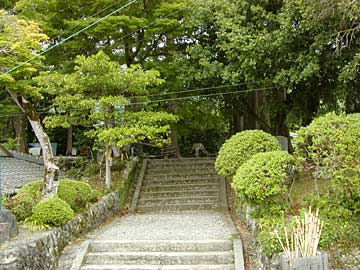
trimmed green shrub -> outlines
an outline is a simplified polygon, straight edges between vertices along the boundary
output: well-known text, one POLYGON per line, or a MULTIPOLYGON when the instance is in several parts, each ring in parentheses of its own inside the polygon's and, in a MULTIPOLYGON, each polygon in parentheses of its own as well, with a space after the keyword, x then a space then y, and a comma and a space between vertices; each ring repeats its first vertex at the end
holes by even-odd
POLYGON ((226 141, 221 147, 215 163, 215 166, 218 173, 224 176, 233 176, 241 165, 248 160, 255 154, 263 152, 273 151, 280 150, 279 143, 275 137, 263 131, 259 130, 247 130, 236 134, 226 141))
POLYGON ((4 206, 12 211, 12 212, 16 217, 18 221, 22 221, 29 217, 32 213, 32 208, 41 200, 41 195, 42 181, 35 181, 30 183, 29 183, 22 187, 17 194, 13 198, 9 198, 5 203, 4 206))
POLYGON ((239 167, 235 176, 234 176, 232 185, 238 196, 242 196, 250 202, 256 204, 273 203, 282 199, 286 198, 289 181, 295 160, 291 155, 283 151, 271 151, 273 152, 260 153, 255 155, 239 167))
POLYGON ((304 166, 312 168, 317 176, 331 179, 331 191, 336 199, 347 203, 349 208, 355 210, 359 207, 360 193, 360 114, 340 115, 333 113, 329 113, 322 117, 317 118, 309 125, 299 130, 298 136, 295 140, 296 148, 295 154, 304 166))
POLYGON ((67 179, 61 179, 59 187, 57 196, 62 199, 68 203, 75 212, 78 212, 85 208, 87 203, 94 200, 94 194, 95 194, 89 184, 85 183, 85 182, 67 179))
MULTIPOLYGON (((58 192, 58 197, 63 200, 67 202, 72 208, 76 212, 78 212, 85 208, 88 203, 97 201, 100 194, 92 189, 89 184, 81 181, 66 179, 61 179, 60 182, 58 192)), ((6 203, 6 207, 10 209, 16 216, 18 221, 22 221, 31 216, 32 214, 32 209, 41 199, 42 189, 43 183, 42 179, 37 181, 34 181, 27 184, 20 189, 17 195, 10 199, 6 203)))
POLYGON ((52 198, 46 199, 34 206, 32 210, 33 214, 31 218, 32 221, 37 221, 38 223, 53 226, 61 226, 74 217, 74 212, 71 208, 69 204, 62 200, 56 197, 52 198))

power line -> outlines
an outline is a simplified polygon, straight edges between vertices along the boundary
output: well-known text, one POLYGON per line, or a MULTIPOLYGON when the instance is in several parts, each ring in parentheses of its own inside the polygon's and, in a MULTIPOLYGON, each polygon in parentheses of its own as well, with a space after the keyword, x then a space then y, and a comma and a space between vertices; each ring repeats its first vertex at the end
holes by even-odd
POLYGON ((23 66, 28 63, 44 54, 65 42, 71 39, 81 33, 85 31, 93 26, 109 17, 136 2, 138 1, 136 0, 132 0, 123 6, 119 8, 118 8, 106 15, 102 17, 85 27, 74 33, 68 37, 58 43, 39 53, 22 63, 18 65, 4 73, 2 74, 4 75, 8 74, 23 66))
MULTIPOLYGON (((248 83, 241 83, 228 85, 224 85, 209 87, 198 88, 185 90, 181 91, 177 91, 162 93, 155 94, 141 95, 132 96, 132 98, 142 98, 160 96, 164 96, 174 94, 180 94, 192 92, 197 92, 207 90, 219 89, 224 88, 237 87, 239 86, 250 85, 258 83, 259 82, 250 82, 248 83)), ((42 109, 37 110, 38 113, 42 113, 43 112, 47 113, 49 109, 42 108, 42 109)), ((16 114, 21 115, 23 115, 23 113, 13 113, 12 115, 16 116, 16 114)))
MULTIPOLYGON (((150 23, 145 25, 143 28, 152 26, 153 25, 160 21, 160 20, 165 19, 171 16, 189 8, 190 8, 193 3, 190 4, 182 8, 168 14, 164 16, 158 18, 150 23)), ((140 29, 136 29, 124 35, 119 38, 118 40, 120 40, 130 36, 140 29)), ((104 48, 113 48, 117 43, 118 42, 114 42, 113 44, 105 46, 104 48)), ((92 50, 90 54, 92 54, 96 52, 98 50, 92 50)))
POLYGON ((277 87, 267 87, 263 88, 259 88, 242 90, 226 92, 219 93, 215 93, 200 95, 189 96, 183 97, 174 98, 166 99, 154 100, 152 101, 136 102, 128 104, 128 106, 133 105, 145 105, 147 104, 160 102, 173 101, 188 99, 196 97, 209 97, 213 96, 224 95, 240 93, 245 93, 261 91, 272 89, 274 89, 277 87))
POLYGON ((201 91, 208 90, 225 88, 230 87, 234 87, 238 86, 249 85, 259 83, 257 82, 252 82, 248 83, 243 83, 228 85, 219 86, 211 87, 200 88, 187 90, 181 91, 177 91, 162 93, 145 95, 135 96, 136 97, 147 97, 162 96, 174 94, 185 93, 201 91))
MULTIPOLYGON (((66 33, 67 33, 81 25, 85 23, 83 22, 86 21, 88 19, 93 18, 98 15, 112 7, 119 3, 123 1, 124 0, 119 0, 114 3, 113 3, 98 11, 90 16, 83 18, 85 20, 80 22, 68 29, 64 30, 60 33, 54 37, 49 40, 48 43, 54 42, 54 41, 62 36, 66 33)), ((13 49, 7 52, 8 53, 10 53, 16 49, 17 48, 13 48, 13 49)), ((18 59, 17 57, 16 60, 18 59)))
MULTIPOLYGON (((238 94, 254 92, 263 91, 278 88, 276 87, 264 87, 262 88, 258 88, 241 90, 235 91, 216 93, 207 94, 199 95, 195 95, 182 97, 163 99, 139 102, 135 102, 127 104, 126 106, 137 105, 145 105, 153 103, 157 103, 171 101, 176 101, 189 99, 194 98, 209 97, 214 96, 225 95, 234 94, 238 94)), ((23 113, 14 113, 12 114, 4 115, 0 115, 0 118, 6 118, 10 117, 21 116, 25 114, 23 113)), ((89 109, 74 109, 72 110, 66 110, 62 112, 70 112, 85 111, 89 109)), ((37 113, 42 115, 47 114, 51 114, 47 111, 37 111, 37 113)), ((217 89, 220 87, 214 87, 212 88, 207 88, 210 89, 217 89)))

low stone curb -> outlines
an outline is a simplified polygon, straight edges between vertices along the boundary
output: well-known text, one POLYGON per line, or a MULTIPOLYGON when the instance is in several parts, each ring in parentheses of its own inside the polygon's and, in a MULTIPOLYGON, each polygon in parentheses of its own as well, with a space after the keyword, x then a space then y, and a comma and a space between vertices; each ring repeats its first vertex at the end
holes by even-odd
POLYGON ((85 233, 98 227, 108 219, 116 215, 120 212, 119 201, 119 195, 117 191, 109 194, 88 209, 86 213, 77 216, 61 227, 54 228, 52 229, 44 235, 35 240, 30 241, 20 246, 3 250, 0 251, 0 269, 5 270, 54 270, 57 264, 58 259, 64 247, 68 245, 72 239, 76 238, 85 233))
POLYGON ((89 248, 90 243, 91 242, 87 240, 82 244, 74 261, 70 270, 80 270, 83 263, 85 257, 89 248))
POLYGON ((134 212, 136 208, 139 198, 141 189, 143 182, 146 169, 148 163, 148 159, 144 159, 142 165, 139 177, 138 177, 136 189, 132 200, 132 203, 129 210, 130 212, 134 212))
POLYGON ((235 239, 234 241, 233 239, 234 250, 235 266, 235 270, 245 270, 244 261, 243 252, 243 248, 242 243, 240 239, 235 239))

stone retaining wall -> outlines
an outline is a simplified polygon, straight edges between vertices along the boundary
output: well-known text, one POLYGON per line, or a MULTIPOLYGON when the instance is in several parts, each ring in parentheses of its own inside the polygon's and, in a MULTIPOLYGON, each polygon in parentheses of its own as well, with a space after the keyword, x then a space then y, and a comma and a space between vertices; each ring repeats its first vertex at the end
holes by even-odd
POLYGON ((0 250, 0 269, 5 270, 51 270, 55 269, 57 262, 63 248, 69 244, 71 240, 93 229, 97 228, 108 219, 116 215, 120 212, 119 203, 119 196, 118 192, 113 192, 103 198, 97 203, 88 209, 86 213, 79 215, 61 227, 54 228, 37 239, 28 242, 20 246, 9 249, 0 250))

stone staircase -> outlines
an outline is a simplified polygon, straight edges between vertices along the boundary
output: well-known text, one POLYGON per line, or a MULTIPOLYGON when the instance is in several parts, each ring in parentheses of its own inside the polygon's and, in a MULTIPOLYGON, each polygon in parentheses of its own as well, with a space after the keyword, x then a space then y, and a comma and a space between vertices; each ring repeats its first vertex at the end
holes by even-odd
POLYGON ((227 208, 226 199, 225 183, 223 178, 217 175, 214 166, 214 159, 210 158, 187 158, 185 159, 154 159, 145 161, 143 165, 144 172, 138 186, 137 193, 135 193, 132 209, 138 212, 161 211, 198 210, 215 210, 227 208))
POLYGON ((214 159, 208 158, 189 158, 185 159, 161 159, 144 160, 130 211, 130 215, 123 218, 116 229, 110 227, 110 232, 97 239, 85 242, 70 270, 198 270, 244 270, 243 263, 241 240, 235 239, 237 234, 227 210, 225 180, 216 174, 214 167, 214 159), (181 233, 185 231, 185 236, 181 233))
POLYGON ((170 270, 234 270, 234 258, 233 243, 231 240, 191 241, 169 240, 157 241, 95 241, 89 244, 87 255, 84 260, 85 265, 81 267, 81 270, 118 270, 122 269, 131 270, 153 270, 157 269, 170 270))

